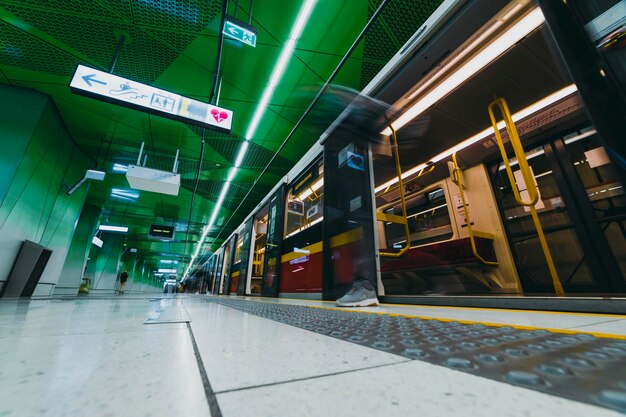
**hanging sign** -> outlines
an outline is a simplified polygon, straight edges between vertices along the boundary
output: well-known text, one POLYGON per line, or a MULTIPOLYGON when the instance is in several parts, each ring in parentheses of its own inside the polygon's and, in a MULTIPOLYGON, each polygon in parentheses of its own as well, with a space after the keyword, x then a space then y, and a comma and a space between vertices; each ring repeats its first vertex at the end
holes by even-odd
POLYGON ((223 34, 231 38, 239 41, 250 46, 255 47, 257 34, 256 33, 256 28, 253 27, 245 23, 230 16, 226 16, 224 21, 223 34))
POLYGON ((232 128, 233 111, 215 106, 130 80, 105 72, 81 65, 78 65, 69 86, 73 93, 90 97, 142 111, 216 130, 230 132, 232 128))

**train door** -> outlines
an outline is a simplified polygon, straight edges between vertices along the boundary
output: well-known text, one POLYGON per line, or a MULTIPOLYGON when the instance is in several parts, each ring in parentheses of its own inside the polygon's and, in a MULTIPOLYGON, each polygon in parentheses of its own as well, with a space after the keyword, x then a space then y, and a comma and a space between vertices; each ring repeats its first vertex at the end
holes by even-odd
POLYGON ((268 214, 266 247, 264 264, 265 274, 262 283, 262 296, 275 297, 278 295, 281 266, 281 257, 283 230, 284 202, 284 186, 281 186, 270 199, 268 206, 268 214))
POLYGON ((232 264, 229 275, 228 294, 235 295, 237 292, 238 287, 240 278, 240 272, 242 261, 242 253, 244 236, 243 233, 243 226, 237 232, 232 239, 233 255, 232 264))
POLYGON ((286 207, 284 237, 282 245, 280 291, 280 295, 303 298, 321 298, 322 288, 322 272, 323 252, 322 231, 323 209, 325 196, 324 179, 324 166, 322 161, 318 160, 289 186, 286 195, 286 207))
POLYGON ((377 237, 375 228, 372 189, 373 178, 371 162, 370 135, 376 137, 377 131, 370 132, 361 126, 358 130, 363 130, 357 134, 352 126, 340 126, 324 144, 324 160, 326 164, 324 178, 327 183, 323 225, 324 247, 324 262, 323 266, 324 286, 324 299, 331 300, 339 298, 346 293, 355 280, 367 281, 376 289, 381 289, 378 284, 380 279, 376 242, 377 237))
POLYGON ((205 295, 211 288, 214 275, 214 271, 216 259, 214 253, 210 258, 207 263, 206 268, 204 268, 202 284, 201 283, 200 292, 205 295))
POLYGON ((222 285, 220 289, 220 294, 229 294, 230 288, 231 277, 231 273, 233 269, 233 264, 235 252, 235 245, 237 236, 235 233, 228 241, 225 245, 224 255, 223 272, 222 285))
POLYGON ((252 264, 247 286, 246 294, 255 295, 261 294, 262 284, 264 272, 267 236, 268 214, 268 206, 266 205, 254 216, 252 224, 252 264))
POLYGON ((222 278, 222 267, 223 263, 224 245, 216 252, 216 259, 214 273, 214 277, 211 290, 213 294, 219 294, 222 278))
POLYGON ((250 255, 252 250, 250 250, 253 219, 250 219, 244 226, 241 233, 239 235, 237 246, 237 251, 239 252, 240 264, 238 274, 238 282, 236 286, 236 291, 237 295, 246 295, 246 288, 248 281, 248 272, 251 266, 250 263, 252 257, 250 255))
MULTIPOLYGON (((587 128, 529 149, 526 155, 539 191, 540 199, 536 206, 559 277, 566 293, 601 293, 626 291, 626 200, 623 187, 623 172, 614 166, 593 129, 587 128)), ((515 204, 511 188, 505 173, 503 163, 491 168, 494 175, 494 185, 508 232, 509 241, 515 257, 524 290, 528 293, 552 293, 552 282, 541 251, 539 239, 528 210, 515 204)), ((513 158, 511 164, 515 170, 516 162, 513 158)))

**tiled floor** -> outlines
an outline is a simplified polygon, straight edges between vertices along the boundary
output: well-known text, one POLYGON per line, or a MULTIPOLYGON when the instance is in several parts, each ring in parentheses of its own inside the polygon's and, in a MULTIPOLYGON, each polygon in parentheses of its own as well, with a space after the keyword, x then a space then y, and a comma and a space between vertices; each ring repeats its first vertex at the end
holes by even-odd
MULTIPOLYGON (((199 296, 182 296, 164 300, 143 298, 52 300, 24 302, 0 301, 0 416, 211 416, 206 395, 215 397, 218 407, 213 412, 227 417, 242 416, 442 416, 451 415, 474 416, 619 416, 614 411, 549 395, 364 347, 262 318, 210 302, 199 296), (205 390, 194 351, 190 330, 193 334, 211 390, 205 390)), ((607 333, 626 335, 626 317, 613 316, 400 306, 384 306, 372 311, 434 317, 607 333)), ((320 302, 296 301, 311 306, 329 306, 320 302)))

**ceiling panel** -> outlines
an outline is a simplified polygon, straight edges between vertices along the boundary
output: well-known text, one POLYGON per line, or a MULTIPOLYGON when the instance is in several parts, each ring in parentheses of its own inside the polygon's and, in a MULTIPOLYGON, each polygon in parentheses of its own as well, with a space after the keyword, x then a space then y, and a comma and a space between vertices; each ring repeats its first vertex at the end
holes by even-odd
MULTIPOLYGON (((37 90, 52 97, 71 135, 96 166, 109 172, 104 182, 92 182, 86 203, 102 208, 101 222, 125 221, 131 229, 127 238, 152 265, 164 254, 183 257, 191 254, 204 226, 209 219, 283 46, 286 42, 303 0, 272 0, 254 2, 251 21, 258 31, 257 47, 252 48, 232 40, 224 41, 218 77, 214 74, 217 54, 222 0, 5 0, 0 3, 0 81, 37 90), (233 130, 230 135, 212 131, 205 131, 205 148, 190 223, 189 212, 196 179, 202 132, 197 127, 72 94, 67 86, 78 63, 107 70, 111 64, 120 35, 126 36, 114 69, 115 74, 207 102, 215 79, 222 78, 218 105, 234 110, 233 130), (143 141, 149 167, 171 171, 176 149, 180 150, 179 172, 183 180, 178 197, 140 191, 137 201, 124 201, 111 196, 111 188, 130 188, 123 174, 111 172, 113 164, 134 164, 143 141), (146 237, 147 229, 152 222, 176 224, 176 242, 153 241, 146 237)), ((265 112, 209 236, 208 240, 221 242, 293 166, 330 122, 327 113, 313 115, 296 131, 287 147, 276 158, 263 177, 259 175, 299 119, 322 84, 330 75, 381 0, 355 0, 348 2, 318 0, 265 112), (222 227, 247 193, 248 197, 227 225, 222 227)), ((441 2, 437 0, 391 0, 381 19, 356 49, 336 79, 337 84, 359 89, 375 74, 441 2)), ((251 0, 229 2, 229 13, 247 22, 251 0)))

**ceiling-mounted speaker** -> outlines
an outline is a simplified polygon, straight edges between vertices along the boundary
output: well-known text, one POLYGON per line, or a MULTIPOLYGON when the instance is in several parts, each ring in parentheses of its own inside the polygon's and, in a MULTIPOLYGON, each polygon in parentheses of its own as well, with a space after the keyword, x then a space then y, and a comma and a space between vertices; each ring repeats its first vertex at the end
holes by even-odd
POLYGON ((163 171, 135 165, 129 165, 126 174, 127 179, 130 185, 134 189, 141 190, 172 195, 178 195, 180 184, 181 176, 177 173, 169 171, 163 171))

